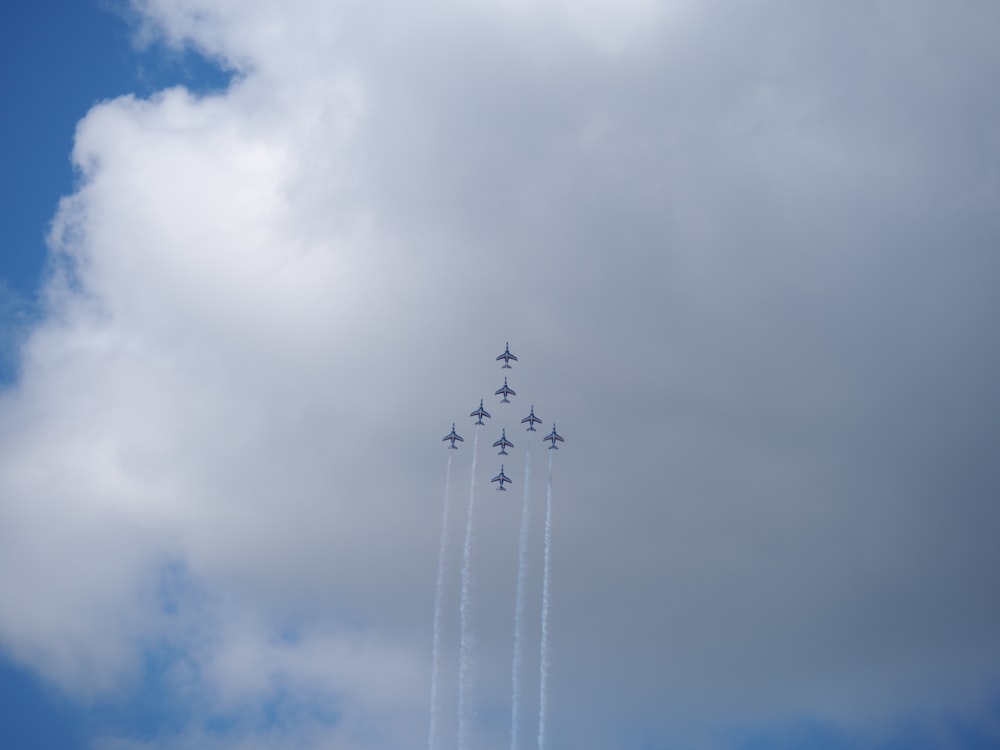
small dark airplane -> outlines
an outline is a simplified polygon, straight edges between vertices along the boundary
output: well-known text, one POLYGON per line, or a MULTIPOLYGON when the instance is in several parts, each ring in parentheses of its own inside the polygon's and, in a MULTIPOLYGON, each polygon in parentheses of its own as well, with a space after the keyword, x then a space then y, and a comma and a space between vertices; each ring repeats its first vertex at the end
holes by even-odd
POLYGON ((510 479, 504 474, 503 465, 501 465, 501 472, 495 477, 490 482, 499 482, 498 491, 506 491, 504 484, 505 482, 512 483, 510 479))
POLYGON ((507 379, 506 376, 503 387, 499 389, 495 392, 495 395, 504 395, 500 403, 510 403, 507 397, 511 395, 516 395, 516 392, 514 390, 510 389, 507 383, 507 379))
POLYGON ((508 455, 506 448, 510 447, 510 448, 514 447, 510 441, 506 439, 505 433, 505 429, 503 429, 501 439, 493 443, 493 447, 500 447, 501 450, 498 453, 498 455, 508 455))
POLYGON ((450 449, 457 449, 457 446, 455 445, 456 441, 464 442, 464 439, 456 433, 455 428, 454 422, 452 426, 451 432, 442 439, 444 441, 451 441, 450 449))
POLYGON ((490 418, 491 416, 483 407, 483 399, 481 399, 479 408, 470 413, 469 417, 476 417, 478 418, 475 424, 480 425, 486 424, 482 421, 483 417, 490 418))
POLYGON ((551 446, 550 444, 549 449, 559 449, 555 442, 564 442, 564 440, 556 431, 556 426, 554 422, 552 432, 543 439, 551 442, 551 446))
POLYGON ((517 357, 509 352, 509 341, 505 346, 505 352, 496 358, 497 361, 503 360, 505 362, 501 369, 512 369, 509 363, 512 360, 517 362, 517 357))
POLYGON ((521 424, 527 422, 529 426, 528 425, 527 431, 535 431, 534 424, 536 423, 540 424, 541 420, 534 415, 533 410, 533 406, 532 404, 530 412, 528 416, 521 420, 521 424))

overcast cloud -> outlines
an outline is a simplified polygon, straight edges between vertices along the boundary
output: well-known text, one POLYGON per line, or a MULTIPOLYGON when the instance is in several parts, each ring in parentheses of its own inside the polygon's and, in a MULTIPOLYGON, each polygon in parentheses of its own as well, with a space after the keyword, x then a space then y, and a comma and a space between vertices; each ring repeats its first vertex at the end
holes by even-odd
MULTIPOLYGON (((45 316, 23 345, 20 377, 0 394, 0 646, 77 698, 99 701, 155 678, 183 718, 160 737, 104 737, 101 748, 378 748, 423 746, 427 736, 433 591, 446 455, 441 439, 453 420, 466 439, 452 472, 452 551, 444 639, 446 732, 454 732, 458 563, 477 399, 520 420, 530 403, 567 438, 554 463, 551 747, 729 747, 735 732, 822 724, 873 742, 911 720, 927 730, 956 717, 1000 739, 994 707, 1000 684, 1000 493, 997 482, 1000 282, 1000 57, 995 46, 1000 10, 991 2, 475 2, 394 3, 135 0, 137 35, 192 46, 236 72, 229 89, 199 98, 182 89, 103 102, 81 119, 72 151, 81 182, 55 215, 45 316), (508 377, 519 394, 508 408, 492 395, 503 377, 494 360, 506 340, 520 359, 508 377)), ((508 746, 510 658, 522 457, 511 455, 513 486, 504 498, 485 485, 497 458, 481 445, 474 595, 476 748, 508 746)), ((545 459, 536 442, 526 696, 537 690, 537 623, 545 459)))

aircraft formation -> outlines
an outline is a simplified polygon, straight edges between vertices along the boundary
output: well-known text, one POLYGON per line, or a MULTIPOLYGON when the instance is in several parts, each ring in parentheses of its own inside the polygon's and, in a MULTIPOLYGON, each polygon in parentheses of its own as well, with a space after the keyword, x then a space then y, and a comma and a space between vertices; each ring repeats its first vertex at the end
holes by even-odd
MULTIPOLYGON (((474 426, 486 426, 485 420, 492 419, 492 415, 484 408, 484 399, 480 399, 480 405, 468 415, 475 418, 474 426)), ((511 404, 510 397, 518 395, 509 385, 506 375, 503 384, 493 395, 501 396, 500 404, 511 404)), ((500 449, 497 454, 504 456, 509 455, 507 449, 516 447, 506 436, 506 428, 502 428, 500 437, 492 446, 500 449)), ((512 369, 511 362, 517 362, 518 358, 510 350, 508 341, 504 350, 495 360, 504 362, 500 369, 512 369)), ((527 424, 526 432, 536 432, 535 425, 543 422, 534 414, 534 406, 532 403, 528 415, 520 420, 520 424, 527 424)), ((457 443, 465 441, 456 431, 454 422, 451 431, 442 438, 442 442, 449 442, 449 449, 458 449, 457 443)), ((551 432, 543 440, 550 443, 549 450, 559 450, 557 443, 565 442, 563 437, 557 433, 555 423, 553 423, 551 432)), ((497 491, 506 491, 505 483, 514 484, 505 474, 501 463, 500 472, 490 481, 498 483, 497 491)))
MULTIPOLYGON (((518 395, 509 382, 517 376, 511 370, 518 359, 507 343, 496 359, 503 374, 503 385, 493 393, 499 398, 496 426, 502 430, 492 445, 502 461, 498 473, 489 480, 500 493, 517 486, 505 470, 505 462, 512 465, 512 475, 517 453, 516 443, 521 444, 524 460, 523 494, 518 551, 518 568, 514 623, 514 651, 512 661, 511 727, 512 747, 516 747, 519 734, 520 689, 525 593, 527 585, 528 528, 530 524, 531 456, 535 442, 524 443, 542 422, 532 404, 527 415, 518 421, 510 404, 518 395), (517 424, 521 425, 525 433, 524 439, 515 436, 517 424)), ((475 712, 471 698, 474 683, 471 633, 469 613, 472 608, 472 572, 477 469, 477 455, 480 449, 478 428, 486 427, 493 416, 485 407, 485 398, 481 398, 478 407, 468 413, 477 432, 471 442, 472 454, 461 580, 461 597, 459 609, 457 724, 457 748, 464 750, 476 744, 470 740, 475 712)), ((539 695, 538 726, 539 748, 543 750, 548 709, 547 684, 550 667, 548 627, 553 465, 559 445, 565 442, 553 421, 551 431, 541 439, 548 444, 548 472, 545 496, 545 512, 541 598, 541 621, 539 651, 539 695)), ((434 630, 432 651, 431 700, 429 749, 436 750, 441 747, 439 732, 441 709, 437 688, 442 667, 441 644, 443 602, 446 585, 445 569, 448 550, 449 489, 454 454, 448 452, 435 599, 434 630)), ((450 432, 442 438, 450 450, 457 450, 464 441, 453 421, 450 432)))

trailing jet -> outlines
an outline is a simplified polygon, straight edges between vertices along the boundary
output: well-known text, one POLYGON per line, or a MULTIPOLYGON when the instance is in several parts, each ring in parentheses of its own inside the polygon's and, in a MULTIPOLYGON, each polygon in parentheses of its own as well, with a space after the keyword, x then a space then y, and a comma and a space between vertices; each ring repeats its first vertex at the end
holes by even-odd
POLYGON ((510 447, 510 448, 514 447, 510 441, 506 439, 505 433, 505 429, 503 429, 501 439, 493 443, 493 447, 500 447, 501 449, 498 453, 498 455, 508 455, 506 448, 510 447))
POLYGON ((506 376, 503 387, 499 389, 495 392, 495 395, 503 395, 503 400, 502 398, 501 403, 509 403, 507 396, 512 395, 516 395, 516 392, 509 388, 506 376))
POLYGON ((529 426, 528 425, 527 431, 535 431, 534 424, 536 423, 540 424, 541 420, 534 415, 533 410, 533 406, 532 404, 530 412, 528 416, 521 420, 521 424, 527 422, 529 426))
POLYGON ((475 424, 480 425, 486 424, 482 421, 483 417, 491 418, 491 416, 483 407, 483 399, 481 399, 479 408, 470 413, 470 417, 474 416, 478 418, 475 424))
POLYGON ((512 369, 509 363, 512 360, 517 362, 517 357, 509 352, 509 341, 505 346, 505 352, 496 358, 497 361, 503 360, 505 362, 501 369, 512 369))
POLYGON ((564 442, 564 440, 556 431, 556 426, 554 422, 552 432, 543 439, 551 442, 551 446, 550 444, 549 449, 559 449, 555 442, 564 442))
POLYGON ((451 432, 442 439, 444 441, 451 441, 450 449, 457 449, 457 446, 455 444, 456 441, 464 442, 464 439, 456 433, 455 428, 454 422, 452 426, 451 432))
POLYGON ((501 472, 495 477, 490 482, 499 482, 498 491, 506 491, 504 484, 505 482, 512 483, 510 479, 504 474, 503 465, 502 463, 501 468, 501 472))

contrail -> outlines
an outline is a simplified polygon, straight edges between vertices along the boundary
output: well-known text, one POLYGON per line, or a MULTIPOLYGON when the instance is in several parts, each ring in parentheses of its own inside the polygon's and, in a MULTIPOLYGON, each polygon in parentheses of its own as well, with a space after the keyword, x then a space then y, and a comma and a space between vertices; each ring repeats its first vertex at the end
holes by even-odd
POLYGON ((520 672, 522 657, 522 639, 525 583, 527 567, 527 544, 530 509, 530 443, 528 443, 525 456, 524 489, 521 513, 518 553, 518 566, 515 605, 513 658, 512 665, 512 700, 511 739, 510 744, 511 750, 516 750, 518 742, 520 698, 520 672))
POLYGON ((438 722, 439 718, 438 685, 440 670, 441 615, 442 611, 448 542, 450 479, 453 453, 449 450, 446 472, 437 570, 434 607, 432 647, 432 669, 430 693, 430 724, 428 744, 429 750, 434 750, 437 743, 438 722))
POLYGON ((552 493, 552 478, 553 452, 549 453, 544 541, 543 584, 541 622, 540 687, 538 744, 539 750, 544 750, 546 737, 547 703, 547 685, 549 673, 549 634, 548 623, 550 603, 550 559, 551 537, 552 493))
POLYGON ((469 498, 463 555, 463 565, 461 578, 460 627, 459 675, 458 696, 458 750, 465 750, 468 746, 469 725, 466 704, 467 694, 471 688, 471 655, 472 645, 469 630, 469 620, 471 604, 472 573, 471 568, 471 551, 473 538, 476 472, 479 430, 477 426, 474 439, 469 498))

